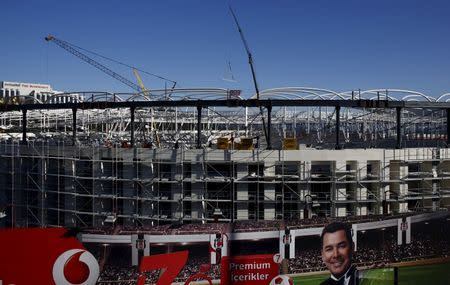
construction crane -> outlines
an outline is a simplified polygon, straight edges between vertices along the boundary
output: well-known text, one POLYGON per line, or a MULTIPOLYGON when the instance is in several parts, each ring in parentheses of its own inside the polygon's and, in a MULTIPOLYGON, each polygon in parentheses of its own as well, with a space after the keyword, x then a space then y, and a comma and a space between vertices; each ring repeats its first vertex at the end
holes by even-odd
POLYGON ((78 48, 67 42, 59 39, 49 34, 45 39, 46 41, 55 43, 60 47, 76 56, 86 62, 93 66, 126 85, 138 92, 142 92, 139 86, 117 73, 84 54, 78 48))
MULTIPOLYGON (((173 83, 171 90, 172 92, 178 82, 160 76, 155 74, 150 73, 129 65, 112 59, 93 52, 88 51, 84 49, 57 38, 52 35, 49 35, 44 39, 49 42, 53 42, 62 48, 76 56, 86 62, 126 85, 138 92, 142 92, 145 97, 150 97, 151 93, 145 86, 138 72, 138 70, 146 74, 153 76, 162 80, 169 81, 173 83), (135 76, 139 84, 136 84, 93 59, 82 52, 82 50, 89 52, 105 59, 127 67, 132 69, 135 76)), ((153 107, 151 110, 152 116, 152 120, 151 127, 154 134, 154 138, 158 147, 160 144, 160 140, 158 132, 153 121, 153 107)))
MULTIPOLYGON (((145 86, 142 79, 139 74, 137 70, 138 69, 133 68, 133 73, 137 80, 140 87, 142 93, 145 97, 149 98, 151 94, 150 92, 145 86)), ((160 147, 160 138, 156 126, 155 128, 154 117, 154 112, 153 108, 150 109, 151 113, 151 132, 153 133, 157 148, 158 147, 160 147)))
POLYGON ((140 90, 145 97, 150 97, 150 92, 145 86, 142 79, 139 74, 137 70, 138 69, 133 68, 133 73, 135 77, 138 82, 138 84, 140 88, 140 90))
POLYGON ((136 84, 119 74, 113 71, 107 67, 83 53, 82 50, 86 51, 108 60, 127 67, 137 71, 138 70, 147 74, 163 80, 172 82, 173 84, 172 90, 176 87, 177 82, 160 76, 155 74, 150 73, 129 65, 112 59, 93 52, 88 51, 82 48, 57 38, 53 35, 49 35, 44 39, 48 42, 52 42, 56 44, 60 47, 105 73, 136 91, 139 92, 145 92, 140 85, 136 84))
MULTIPOLYGON (((260 100, 260 96, 259 89, 256 78, 255 70, 254 68, 252 55, 249 48, 240 25, 239 24, 238 20, 234 12, 230 6, 229 8, 240 35, 248 57, 248 62, 250 66, 252 75, 252 77, 257 98, 258 102, 260 100)), ((260 111, 262 122, 263 130, 266 140, 266 142, 269 142, 269 136, 264 118, 264 113, 262 108, 260 105, 260 111)), ((271 145, 269 143, 266 148, 271 149, 271 145)))

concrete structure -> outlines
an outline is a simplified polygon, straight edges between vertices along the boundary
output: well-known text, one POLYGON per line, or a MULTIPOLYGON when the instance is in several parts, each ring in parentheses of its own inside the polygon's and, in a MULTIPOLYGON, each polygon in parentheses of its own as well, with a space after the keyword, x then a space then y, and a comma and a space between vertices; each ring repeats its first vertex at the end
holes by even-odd
MULTIPOLYGON (((261 240, 278 240, 278 248, 267 249, 279 253, 281 259, 305 258, 301 256, 296 256, 296 244, 298 245, 297 238, 312 236, 320 236, 323 227, 312 226, 308 228, 288 230, 288 242, 286 239, 286 230, 272 231, 264 231, 237 233, 223 233, 221 234, 209 233, 170 235, 141 234, 123 235, 89 234, 81 234, 81 241, 86 244, 117 245, 131 246, 131 265, 139 265, 138 256, 148 256, 154 254, 151 250, 151 245, 159 244, 160 245, 193 243, 200 244, 209 249, 215 248, 214 243, 218 236, 223 240, 223 246, 219 249, 222 257, 230 255, 230 247, 233 241, 242 241, 250 243, 257 243, 261 240), (146 246, 142 248, 138 248, 136 240, 142 240, 146 246)), ((355 251, 358 251, 358 240, 361 234, 364 234, 368 230, 378 230, 381 232, 388 228, 395 229, 397 233, 396 238, 398 245, 405 245, 411 243, 411 229, 420 223, 440 219, 445 227, 445 218, 448 222, 449 211, 439 211, 437 212, 414 215, 402 218, 388 217, 383 220, 368 222, 352 223, 353 234, 352 238, 355 245, 355 251)), ((216 251, 209 250, 211 264, 216 264, 216 251)))
POLYGON ((77 102, 81 100, 80 96, 76 94, 72 94, 69 96, 53 96, 56 94, 60 94, 64 92, 53 90, 51 86, 47 84, 33 83, 14 82, 0 81, 0 102, 16 104, 20 102, 23 103, 62 103, 77 102))
POLYGON ((260 92, 264 100, 230 99, 228 89, 186 89, 152 90, 152 98, 136 94, 114 94, 103 92, 55 94, 44 103, 33 97, 34 104, 21 100, 3 102, 0 117, 0 177, 5 189, 0 195, 0 211, 7 215, 0 222, 7 226, 36 226, 97 227, 115 225, 130 227, 155 225, 178 222, 189 223, 205 223, 213 221, 306 219, 315 216, 337 217, 432 211, 450 207, 450 158, 448 152, 450 125, 450 105, 445 94, 435 99, 417 92, 386 89, 382 97, 379 90, 364 91, 359 94, 307 88, 286 88, 260 92), (80 95, 85 102, 49 102, 57 98, 73 98, 80 95), (224 149, 219 149, 218 138, 229 138, 224 149), (391 97, 394 92, 407 93, 401 100, 391 97), (284 146, 285 138, 295 142, 289 149, 284 146), (376 97, 364 100, 363 95, 376 97))
POLYGON ((324 150, 309 149, 295 150, 257 150, 241 151, 204 149, 196 150, 167 150, 142 148, 54 146, 36 143, 27 146, 16 144, 0 144, 0 179, 3 184, 3 199, 13 203, 6 211, 9 216, 6 220, 10 226, 37 226, 100 227, 112 224, 127 226, 149 226, 182 221, 186 223, 207 223, 216 219, 220 221, 294 219, 310 218, 314 215, 336 217, 431 211, 450 207, 450 153, 448 149, 431 148, 324 150))

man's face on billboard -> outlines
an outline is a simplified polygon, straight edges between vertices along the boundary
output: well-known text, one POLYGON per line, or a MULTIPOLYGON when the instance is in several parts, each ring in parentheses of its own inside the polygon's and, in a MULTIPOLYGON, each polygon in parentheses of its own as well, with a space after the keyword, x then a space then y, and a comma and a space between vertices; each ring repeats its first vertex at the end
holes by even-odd
POLYGON ((344 274, 351 265, 352 252, 353 252, 352 242, 347 239, 346 235, 344 230, 339 230, 333 233, 326 233, 323 237, 322 253, 322 257, 323 261, 327 267, 334 276, 338 278, 344 274))

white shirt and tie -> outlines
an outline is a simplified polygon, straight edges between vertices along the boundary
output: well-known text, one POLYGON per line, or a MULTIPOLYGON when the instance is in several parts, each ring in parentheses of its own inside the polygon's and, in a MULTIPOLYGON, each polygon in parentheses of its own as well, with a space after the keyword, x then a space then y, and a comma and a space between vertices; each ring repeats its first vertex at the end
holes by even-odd
POLYGON ((350 284, 351 277, 354 275, 355 268, 354 266, 350 266, 348 270, 339 278, 337 278, 333 275, 331 274, 330 278, 334 281, 335 281, 335 284, 344 285, 353 285, 355 284, 350 284))

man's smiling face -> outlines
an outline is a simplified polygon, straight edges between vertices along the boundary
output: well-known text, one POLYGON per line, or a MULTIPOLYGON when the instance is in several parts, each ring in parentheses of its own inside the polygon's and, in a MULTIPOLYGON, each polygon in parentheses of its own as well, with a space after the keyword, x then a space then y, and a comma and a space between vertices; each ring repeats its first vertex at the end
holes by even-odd
POLYGON ((322 257, 323 261, 332 274, 337 278, 339 278, 347 271, 351 264, 351 260, 353 251, 352 241, 349 241, 347 238, 344 230, 339 230, 332 233, 326 233, 323 237, 322 253, 322 257))

